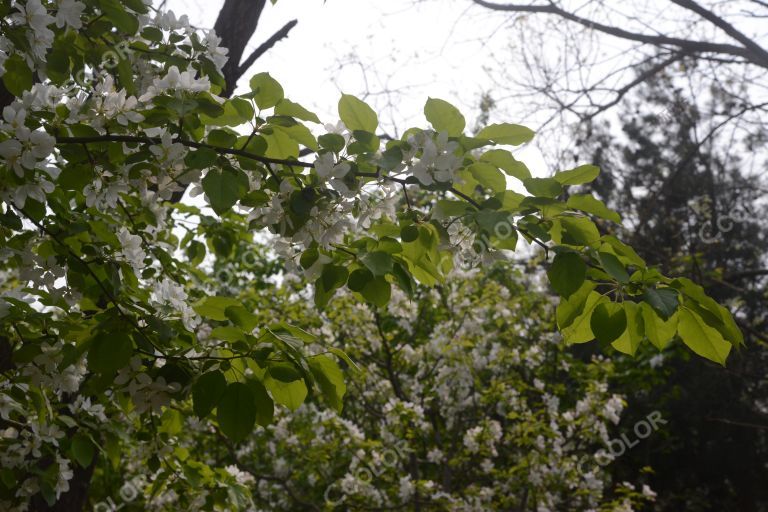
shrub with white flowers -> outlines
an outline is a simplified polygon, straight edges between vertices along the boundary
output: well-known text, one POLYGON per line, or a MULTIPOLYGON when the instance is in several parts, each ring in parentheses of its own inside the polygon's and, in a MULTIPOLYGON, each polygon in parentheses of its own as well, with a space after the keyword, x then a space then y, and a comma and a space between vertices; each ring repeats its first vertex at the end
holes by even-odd
MULTIPOLYGON (((266 70, 252 76, 247 93, 225 99, 221 68, 228 54, 215 34, 191 28, 186 17, 158 11, 142 0, 3 0, 0 4, 0 75, 3 101, 0 128, 0 384, 0 509, 49 508, 71 496, 68 481, 82 494, 94 472, 95 461, 106 459, 115 473, 124 453, 151 454, 152 496, 172 484, 215 489, 203 501, 205 507, 238 507, 246 493, 240 475, 202 463, 184 466, 190 450, 167 442, 196 416, 199 430, 214 429, 237 451, 255 429, 320 394, 337 411, 343 404, 348 356, 331 338, 306 332, 315 312, 288 323, 288 313, 262 314, 259 286, 235 259, 253 252, 255 233, 272 232, 284 275, 310 276, 315 308, 322 309, 339 293, 384 312, 393 297, 414 296, 419 287, 447 286, 456 268, 491 262, 521 244, 534 244, 554 256, 547 276, 562 299, 554 317, 566 344, 593 341, 631 355, 646 341, 662 350, 671 342, 683 342, 698 355, 722 363, 742 338, 731 315, 688 279, 664 277, 608 231, 621 218, 593 196, 573 193, 568 188, 594 180, 599 170, 590 164, 537 179, 508 150, 532 140, 532 130, 503 122, 467 135, 463 115, 446 101, 430 98, 423 109, 430 128, 409 128, 399 140, 381 141, 376 112, 355 96, 343 95, 338 106, 340 122, 326 128, 314 113, 285 97, 281 86, 266 70), (507 189, 511 180, 519 180, 527 194, 507 189), (326 347, 322 354, 308 349, 318 343, 326 347), (229 274, 226 292, 218 280, 229 274)), ((501 441, 490 418, 467 442, 491 462, 501 441)), ((420 423, 424 405, 397 399, 382 414, 407 415, 420 423)), ((422 493, 420 476, 401 481, 402 496, 422 493)), ((471 385, 470 375, 451 368, 457 384, 471 385)), ((110 477, 119 479, 139 468, 124 468, 110 477)))

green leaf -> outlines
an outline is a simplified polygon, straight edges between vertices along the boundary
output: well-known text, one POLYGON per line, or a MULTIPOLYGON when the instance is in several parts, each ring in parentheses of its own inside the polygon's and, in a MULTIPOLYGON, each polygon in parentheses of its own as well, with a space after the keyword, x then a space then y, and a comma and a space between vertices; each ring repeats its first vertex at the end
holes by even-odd
POLYGON ((249 183, 247 176, 241 170, 228 167, 221 170, 211 169, 202 180, 202 187, 210 202, 212 209, 219 215, 229 210, 248 191, 249 183))
POLYGON ((21 97, 24 91, 31 89, 33 82, 33 74, 23 57, 17 53, 15 53, 6 60, 4 65, 5 69, 5 73, 2 78, 6 89, 12 94, 17 97, 21 97))
POLYGON ((210 296, 212 297, 207 297, 197 304, 193 306, 193 309, 202 316, 208 319, 220 321, 227 321, 226 309, 230 307, 242 307, 242 302, 238 300, 228 297, 210 296))
POLYGON ((695 301, 700 308, 704 310, 703 316, 705 314, 713 319, 707 322, 719 331, 727 341, 737 346, 743 344, 743 336, 736 324, 730 312, 707 295, 701 286, 686 278, 678 278, 672 281, 671 285, 695 301))
POLYGON ((469 209, 471 211, 471 206, 465 201, 442 199, 437 201, 433 210, 433 218, 438 220, 465 215, 469 209))
POLYGON ((268 372, 271 377, 282 382, 292 382, 301 379, 302 376, 298 369, 291 363, 285 362, 276 362, 269 365, 268 372))
POLYGON ((561 194, 563 190, 559 182, 552 178, 529 178, 522 181, 525 187, 532 195, 539 197, 554 198, 561 194))
MULTIPOLYGON (((563 340, 568 344, 582 343, 590 341, 595 338, 591 326, 591 317, 593 312, 598 305, 609 300, 597 292, 593 291, 589 291, 584 302, 582 307, 574 314, 569 315, 574 317, 568 326, 562 329, 563 340)), ((570 298, 573 299, 576 294, 570 298)))
MULTIPOLYGON (((400 234, 402 242, 412 242, 418 239, 419 235, 419 231, 417 225, 410 225, 402 228, 400 234)), ((19 223, 19 227, 22 225, 19 223)))
POLYGON ((612 344, 613 348, 620 352, 633 356, 644 338, 644 323, 641 310, 636 302, 626 301, 621 304, 623 308, 626 316, 626 328, 622 334, 612 344))
POLYGON ((317 355, 308 360, 309 367, 325 399, 331 407, 341 412, 343 404, 343 397, 346 392, 346 384, 344 383, 343 374, 335 361, 323 355, 317 355))
POLYGON ((589 246, 600 239, 600 234, 594 223, 586 217, 562 217, 560 220, 563 230, 562 235, 562 243, 570 245, 583 246, 589 246))
POLYGON ((601 201, 590 194, 577 194, 569 197, 566 204, 571 208, 580 210, 617 223, 621 223, 621 218, 618 213, 610 209, 601 201))
POLYGON ((184 418, 181 412, 175 409, 169 408, 166 407, 160 419, 160 426, 158 430, 159 432, 166 433, 170 436, 175 436, 182 430, 184 423, 184 418))
POLYGON ((283 382, 270 378, 266 378, 264 383, 267 388, 271 392, 272 396, 276 402, 289 408, 290 410, 295 411, 305 400, 308 390, 303 380, 298 380, 288 383, 283 382))
POLYGON ((294 138, 284 131, 272 128, 272 133, 263 133, 263 137, 266 141, 268 145, 265 156, 278 159, 296 159, 299 155, 299 145, 294 138))
POLYGON ((220 326, 213 328, 209 336, 213 339, 219 340, 231 343, 234 343, 240 341, 245 341, 245 336, 241 328, 230 326, 220 326))
POLYGON ((366 282, 366 283, 360 292, 365 299, 377 306, 384 307, 389 301, 391 294, 391 285, 384 277, 380 276, 366 282))
POLYGON ((390 171, 394 170, 398 166, 402 163, 403 156, 402 151, 399 147, 393 146, 383 151, 379 162, 379 166, 383 169, 390 171))
POLYGON ((483 187, 491 189, 495 193, 499 193, 505 191, 506 187, 506 180, 503 173, 494 166, 483 162, 473 163, 469 168, 469 170, 472 175, 483 187))
POLYGON ((72 455, 79 465, 84 468, 89 467, 95 454, 95 448, 92 442, 88 436, 82 433, 78 433, 72 438, 71 445, 72 455))
POLYGON ((692 351, 701 356, 718 363, 724 366, 728 355, 732 346, 729 342, 725 340, 718 330, 706 324, 700 316, 687 308, 682 308, 679 312, 678 334, 682 340, 692 351))
MULTIPOLYGON (((233 98, 224 102, 218 116, 212 117, 205 114, 200 114, 200 119, 205 125, 222 126, 238 126, 243 124, 252 120, 254 113, 252 104, 248 101, 241 98, 233 98)), ((216 113, 211 112, 212 116, 216 113)))
POLYGON ((674 337, 677 330, 678 322, 678 316, 677 311, 667 320, 662 319, 648 303, 644 302, 639 304, 644 324, 644 332, 647 339, 657 348, 661 350, 667 347, 674 337))
POLYGON ((314 151, 319 150, 318 142, 307 127, 302 124, 298 124, 288 127, 274 126, 273 129, 275 130, 284 132, 289 137, 300 144, 314 151))
POLYGON ((344 149, 346 142, 343 136, 335 133, 327 133, 329 134, 320 135, 318 138, 319 145, 323 148, 335 153, 340 153, 344 149))
POLYGON ((287 99, 283 98, 275 107, 275 115, 284 115, 293 117, 299 119, 316 123, 320 123, 318 116, 314 113, 309 111, 302 106, 287 99))
POLYGON ((266 72, 262 72, 253 76, 250 81, 250 87, 254 95, 254 99, 259 109, 267 109, 276 106, 284 97, 284 92, 282 86, 266 72))
POLYGON ((495 193, 504 192, 507 187, 507 180, 501 172, 495 166, 481 162, 470 165, 469 167, 469 171, 472 175, 483 187, 491 189, 495 193))
POLYGON ((626 312, 622 305, 611 302, 604 302, 599 304, 595 307, 590 319, 590 327, 594 336, 602 346, 606 346, 616 340, 627 329, 627 317, 626 312))
POLYGON ((426 118, 437 132, 447 132, 449 136, 454 137, 461 135, 466 125, 465 119, 458 109, 449 103, 443 100, 429 97, 424 107, 424 113, 426 118))
POLYGON ((667 320, 674 314, 677 309, 679 303, 678 298, 678 292, 671 288, 662 288, 656 289, 650 288, 645 291, 643 295, 643 300, 652 306, 662 319, 667 320))
POLYGON ((624 258, 634 265, 641 268, 645 267, 645 261, 630 247, 611 235, 605 235, 601 238, 612 248, 617 255, 624 258))
POLYGON ((364 102, 351 95, 343 94, 338 105, 338 109, 340 118, 348 130, 352 131, 356 130, 360 130, 372 133, 375 133, 378 126, 378 117, 371 107, 364 102))
POLYGON ((556 309, 556 321, 559 329, 563 329, 571 324, 583 311, 588 297, 590 293, 596 286, 595 282, 585 280, 581 287, 567 298, 561 298, 556 309))
POLYGON ((335 347, 328 347, 327 350, 341 359, 354 371, 357 372, 361 371, 359 366, 343 351, 335 347))
POLYGON ((520 125, 505 123, 500 124, 492 124, 482 129, 476 136, 476 138, 487 139, 499 144, 518 145, 528 142, 534 137, 535 132, 526 127, 520 125))
POLYGON ((198 418, 203 418, 208 415, 219 402, 227 387, 227 383, 223 374, 217 370, 213 370, 200 376, 192 386, 193 411, 198 418))
POLYGON ((128 35, 134 35, 137 31, 139 27, 139 22, 136 17, 128 13, 120 3, 116 0, 99 0, 99 4, 106 17, 112 22, 117 29, 128 35))
POLYGON ((494 149, 486 152, 480 157, 480 161, 487 162, 501 169, 507 174, 516 178, 522 181, 531 178, 531 173, 525 164, 516 160, 509 151, 498 149, 494 149))
POLYGON ((393 265, 393 261, 391 256, 385 252, 379 251, 376 251, 364 254, 359 260, 372 272, 374 276, 381 276, 392 271, 393 265))
POLYGON ((87 365, 88 369, 96 373, 109 374, 113 374, 128 364, 133 353, 133 344, 131 339, 127 333, 123 332, 99 333, 89 347, 87 365))
POLYGON ((224 130, 218 129, 214 129, 208 134, 207 139, 207 143, 213 146, 225 148, 232 148, 237 140, 237 136, 234 134, 224 130))
POLYGON ((325 290, 330 292, 344 285, 347 281, 349 274, 346 267, 339 265, 328 264, 323 267, 321 275, 321 281, 325 290))
POLYGON ((547 273, 550 282, 554 290, 562 297, 567 298, 575 292, 580 289, 584 282, 586 274, 586 265, 582 258, 577 254, 572 252, 564 252, 556 255, 550 268, 547 273))
POLYGON ((600 172, 599 167, 592 165, 583 165, 573 169, 559 172, 555 174, 554 178, 563 185, 577 185, 591 182, 596 179, 600 172))
POLYGON ((602 252, 598 252, 598 257, 603 268, 615 279, 620 283, 625 284, 629 282, 630 277, 621 261, 614 255, 610 253, 600 251, 602 252))
POLYGON ((227 386, 217 407, 217 417, 219 425, 223 433, 235 443, 245 438, 253 429, 255 423, 256 415, 255 397, 250 388, 245 384, 238 382, 234 382, 227 386))
POLYGON ((247 310, 241 305, 229 306, 225 308, 225 316, 231 321, 245 332, 250 333, 253 329, 259 325, 260 321, 258 317, 247 310))
POLYGON ((350 274, 347 285, 350 290, 357 292, 361 292, 368 282, 373 279, 373 274, 367 269, 360 268, 355 270, 350 274))
POLYGON ((274 403, 263 383, 257 380, 250 380, 246 383, 251 389, 255 398, 256 410, 256 422, 264 428, 273 422, 274 414, 274 403))
POLYGON ((213 165, 218 159, 218 154, 215 150, 208 148, 201 148, 194 151, 188 152, 184 160, 186 166, 196 169, 205 169, 213 165))

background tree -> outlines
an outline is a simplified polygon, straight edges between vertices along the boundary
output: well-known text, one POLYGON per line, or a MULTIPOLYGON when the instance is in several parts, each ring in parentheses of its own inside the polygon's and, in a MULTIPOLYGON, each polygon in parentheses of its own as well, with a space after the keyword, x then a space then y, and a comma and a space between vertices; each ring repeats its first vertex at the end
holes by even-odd
MULTIPOLYGON (((195 453, 195 446, 173 443, 186 424, 215 433, 236 452, 246 449, 255 429, 272 425, 277 410, 295 411, 304 403, 323 403, 339 411, 346 392, 344 366, 353 362, 324 332, 322 338, 288 322, 290 315, 259 316, 265 287, 236 286, 221 295, 216 281, 243 247, 256 246, 255 233, 270 232, 285 275, 306 278, 317 310, 323 311, 338 293, 384 311, 399 290, 412 298, 420 287, 447 286, 459 265, 489 263, 516 249, 520 239, 554 257, 547 275, 561 298, 555 317, 567 345, 593 341, 629 355, 650 344, 662 348, 673 342, 722 365, 743 339, 731 313, 688 278, 667 278, 599 224, 619 221, 619 216, 590 194, 569 194, 569 188, 595 181, 600 170, 589 164, 558 172, 551 178, 537 178, 506 149, 531 141, 532 130, 512 123, 493 123, 468 136, 464 116, 448 102, 430 97, 422 109, 430 128, 409 127, 400 139, 383 141, 376 135, 378 116, 364 101, 346 94, 338 102, 339 125, 323 125, 315 114, 285 96, 282 86, 265 71, 250 77, 246 92, 228 97, 226 52, 215 32, 195 30, 186 19, 136 1, 93 0, 61 2, 30 0, 0 3, 0 76, 15 99, 3 108, 0 130, 0 294, 0 335, 4 369, 0 385, 0 499, 6 511, 82 508, 93 474, 119 479, 136 460, 146 461, 151 480, 140 486, 151 502, 163 489, 167 500, 190 487, 207 489, 193 508, 248 508, 248 488, 222 466, 219 453, 195 453), (507 189, 507 175, 521 182, 527 195, 507 189), (200 198, 197 205, 177 200, 185 190, 200 198)), ((255 25, 243 21, 244 34, 255 25)))
MULTIPOLYGON (((714 134, 702 141, 696 127, 704 113, 686 101, 684 92, 675 88, 670 77, 663 73, 638 88, 621 106, 620 116, 626 143, 615 143, 608 123, 599 123, 578 149, 608 170, 592 187, 612 205, 630 213, 622 233, 636 244, 643 256, 665 268, 678 271, 705 285, 711 294, 736 306, 738 321, 747 333, 748 345, 731 361, 726 381, 713 385, 714 369, 706 365, 692 364, 684 357, 665 358, 663 365, 667 379, 652 387, 636 388, 637 379, 628 379, 625 386, 633 404, 660 405, 671 420, 664 432, 665 444, 656 446, 656 451, 634 453, 617 463, 617 472, 632 471, 646 464, 654 468, 653 484, 659 493, 658 510, 763 510, 768 504, 763 483, 766 478, 768 415, 763 405, 768 395, 768 383, 764 370, 768 357, 765 335, 768 331, 765 256, 768 247, 761 184, 757 178, 742 175, 743 159, 731 153, 726 134, 714 134), (675 105, 673 112, 658 114, 663 105, 675 105)), ((728 96, 714 91, 712 109, 721 112, 740 109, 728 101, 728 96)))

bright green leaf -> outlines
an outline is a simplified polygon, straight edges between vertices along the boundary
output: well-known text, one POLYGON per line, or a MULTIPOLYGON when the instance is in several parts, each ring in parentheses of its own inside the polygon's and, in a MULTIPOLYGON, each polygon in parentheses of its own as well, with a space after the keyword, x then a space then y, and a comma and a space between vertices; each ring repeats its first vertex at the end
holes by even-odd
POLYGON ((349 131, 360 130, 374 134, 378 126, 378 117, 371 107, 354 96, 343 93, 338 105, 338 109, 340 118, 349 131))
POLYGON ((590 194, 577 194, 569 197, 567 201, 567 206, 571 208, 580 210, 617 223, 621 223, 621 218, 618 213, 610 209, 601 201, 590 194))
POLYGON ((282 86, 266 72, 262 72, 253 76, 250 81, 250 87, 254 95, 254 99, 259 109, 267 109, 275 106, 284 98, 284 92, 282 86))
POLYGON ((447 132, 449 136, 455 137, 461 135, 466 125, 465 119, 458 109, 449 103, 443 100, 435 98, 429 98, 424 107, 424 113, 426 118, 437 132, 447 132))
POLYGON ((679 312, 678 334, 682 340, 692 351, 701 356, 718 363, 724 366, 727 357, 732 347, 731 343, 727 342, 717 330, 707 325, 699 315, 687 308, 683 308, 679 312))
POLYGON ((505 123, 500 124, 492 124, 482 129, 476 136, 476 138, 490 140, 499 144, 518 145, 528 142, 534 137, 535 132, 526 127, 520 125, 505 123))
POLYGON ((592 165, 583 165, 573 169, 559 172, 555 174, 554 178, 563 185, 577 185, 591 182, 596 179, 600 172, 599 167, 592 165))

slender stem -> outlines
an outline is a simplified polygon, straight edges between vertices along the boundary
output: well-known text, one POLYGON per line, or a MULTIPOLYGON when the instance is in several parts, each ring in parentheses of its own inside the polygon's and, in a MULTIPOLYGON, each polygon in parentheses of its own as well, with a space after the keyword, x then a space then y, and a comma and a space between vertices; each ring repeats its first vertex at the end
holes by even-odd
MULTIPOLYGON (((271 158, 246 151, 238 149, 221 147, 203 143, 187 140, 178 140, 174 141, 187 147, 212 149, 222 154, 229 154, 249 158, 267 164, 281 164, 290 165, 307 168, 313 168, 314 164, 296 160, 271 158)), ((66 144, 84 144, 106 142, 128 142, 158 145, 162 143, 159 138, 124 135, 104 135, 102 136, 70 137, 56 137, 57 143, 66 144)))
POLYGON ((90 266, 88 262, 78 255, 73 252, 70 247, 61 240, 41 223, 32 217, 23 209, 19 207, 14 203, 10 203, 13 207, 31 222, 39 229, 50 237, 57 243, 63 247, 70 255, 83 265, 96 282, 98 286, 117 310, 118 314, 134 327, 139 334, 152 346, 157 350, 163 353, 156 345, 143 331, 139 324, 131 317, 124 312, 117 300, 107 288, 90 266))

